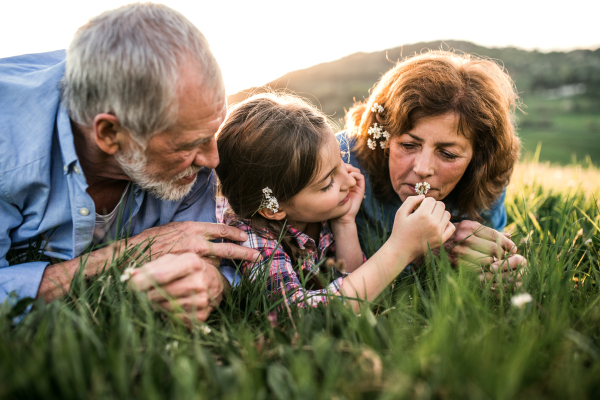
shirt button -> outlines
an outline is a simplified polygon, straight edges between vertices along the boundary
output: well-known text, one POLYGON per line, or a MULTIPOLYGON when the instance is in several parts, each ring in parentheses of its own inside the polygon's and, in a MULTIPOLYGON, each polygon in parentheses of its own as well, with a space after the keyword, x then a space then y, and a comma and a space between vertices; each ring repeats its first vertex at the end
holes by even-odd
POLYGON ((66 172, 68 171, 68 166, 65 164, 63 167, 63 171, 66 172))
POLYGON ((81 208, 79 211, 79 213, 83 216, 85 216, 89 215, 89 210, 86 208, 81 208))
POLYGON ((77 167, 79 166, 74 166, 74 170, 76 174, 80 174, 81 172, 79 168, 77 167))

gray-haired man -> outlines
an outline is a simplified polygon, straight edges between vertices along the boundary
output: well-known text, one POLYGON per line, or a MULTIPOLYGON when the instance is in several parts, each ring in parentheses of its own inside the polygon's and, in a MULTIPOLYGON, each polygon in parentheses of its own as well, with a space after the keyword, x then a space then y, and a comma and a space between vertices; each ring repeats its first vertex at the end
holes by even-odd
MULTIPOLYGON (((219 163, 215 135, 226 114, 225 94, 220 70, 203 35, 182 15, 166 6, 146 3, 129 5, 103 13, 79 29, 66 53, 62 51, 0 59, 0 303, 12 292, 19 298, 41 296, 47 301, 63 296, 80 264, 78 256, 92 245, 126 235, 131 245, 153 238, 152 254, 165 255, 137 270, 132 279, 136 286, 165 309, 173 306, 154 290, 154 281, 185 310, 197 312, 193 317, 203 320, 220 300, 224 282, 216 267, 222 257, 251 260, 259 255, 253 250, 229 244, 212 243, 211 239, 224 238, 243 241, 245 233, 233 228, 215 224, 214 179, 213 168, 219 163), (20 253, 35 238, 43 238, 45 256, 65 261, 52 265, 45 261, 25 262, 20 253)), ((115 245, 86 254, 85 275, 94 276, 112 256, 115 245)))

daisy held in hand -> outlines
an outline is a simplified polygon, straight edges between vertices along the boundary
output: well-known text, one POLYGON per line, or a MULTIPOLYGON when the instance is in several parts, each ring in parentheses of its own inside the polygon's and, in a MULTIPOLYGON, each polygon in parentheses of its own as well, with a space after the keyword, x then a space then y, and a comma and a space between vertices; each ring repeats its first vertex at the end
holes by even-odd
POLYGON ((426 182, 420 182, 415 185, 415 190, 418 195, 426 195, 430 189, 430 184, 426 182))

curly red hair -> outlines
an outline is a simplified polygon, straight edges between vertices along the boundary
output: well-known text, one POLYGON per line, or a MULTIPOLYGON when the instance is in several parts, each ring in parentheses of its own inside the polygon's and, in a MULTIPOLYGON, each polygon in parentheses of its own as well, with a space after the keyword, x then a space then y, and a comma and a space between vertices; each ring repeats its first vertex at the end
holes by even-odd
POLYGON ((346 115, 346 128, 349 135, 355 137, 354 150, 370 178, 374 195, 384 202, 394 195, 389 170, 389 148, 371 150, 367 144, 369 127, 377 123, 390 133, 390 140, 411 130, 419 118, 455 113, 459 119, 459 132, 469 138, 473 146, 473 157, 463 176, 451 194, 453 200, 461 215, 466 215, 473 219, 481 219, 478 212, 489 208, 500 195, 509 181, 514 165, 520 156, 520 141, 515 132, 514 112, 519 100, 514 83, 503 67, 489 59, 446 51, 431 51, 402 60, 382 77, 366 102, 356 103, 346 115), (369 111, 374 103, 384 106, 384 112, 378 113, 369 111))

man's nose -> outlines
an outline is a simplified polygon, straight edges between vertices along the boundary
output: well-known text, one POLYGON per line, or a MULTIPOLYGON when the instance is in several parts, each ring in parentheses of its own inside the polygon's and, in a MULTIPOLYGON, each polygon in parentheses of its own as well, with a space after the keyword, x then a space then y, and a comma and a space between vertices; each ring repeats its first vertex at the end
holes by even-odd
POLYGON ((433 175, 435 170, 434 165, 435 161, 434 156, 431 152, 425 151, 421 151, 415 159, 413 170, 419 177, 423 178, 428 177, 433 175))
POLYGON ((213 138, 211 141, 201 148, 196 155, 194 162, 194 164, 198 166, 202 166, 210 169, 214 169, 219 163, 219 158, 216 140, 213 138))

